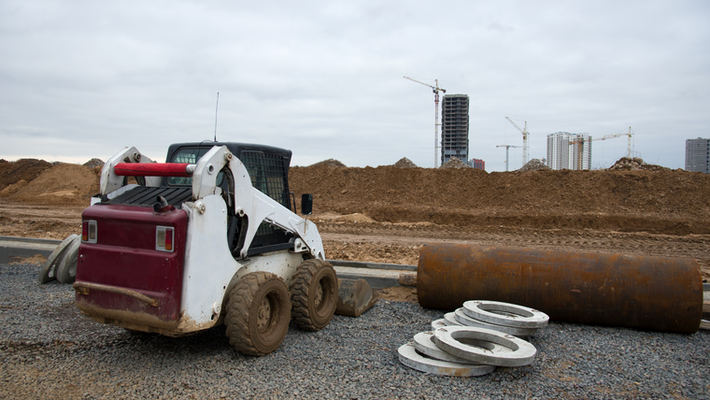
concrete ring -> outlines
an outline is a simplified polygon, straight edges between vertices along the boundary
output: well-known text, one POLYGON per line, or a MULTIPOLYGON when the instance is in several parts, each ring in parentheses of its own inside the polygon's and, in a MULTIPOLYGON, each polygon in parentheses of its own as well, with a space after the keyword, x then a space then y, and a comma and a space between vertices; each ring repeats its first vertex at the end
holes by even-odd
POLYGON ((543 312, 527 307, 503 302, 482 300, 471 300, 463 303, 464 312, 470 317, 482 321, 500 325, 521 328, 541 328, 547 325, 549 320, 549 316, 543 312))
POLYGON ((435 330, 439 328, 447 326, 445 320, 445 319, 441 318, 443 319, 438 319, 431 322, 432 331, 433 330, 435 330))
POLYGON ((467 365, 431 359, 417 353, 415 348, 412 343, 408 343, 399 347, 398 352, 400 362, 409 367, 419 371, 438 375, 455 376, 480 376, 488 374, 494 370, 496 366, 490 365, 467 365))
POLYGON ((455 313, 453 312, 449 312, 444 315, 444 321, 447 327, 448 326, 458 326, 463 325, 455 319, 455 313))
POLYGON ((434 331, 436 345, 443 350, 457 357, 462 358, 484 364, 509 367, 529 365, 533 361, 537 351, 533 345, 526 341, 511 335, 489 329, 463 326, 448 326, 434 331), (493 353, 480 347, 464 344, 468 340, 488 341, 508 348, 511 351, 493 353))
POLYGON ((481 364, 454 356, 444 351, 437 346, 434 340, 434 334, 431 330, 426 332, 421 332, 415 335, 413 339, 413 344, 418 353, 437 360, 450 362, 469 365, 481 365, 481 364))
POLYGON ((495 330, 501 332, 520 337, 521 336, 530 336, 535 334, 538 330, 538 328, 520 328, 501 325, 481 321, 466 315, 464 308, 460 308, 455 311, 455 318, 459 325, 477 327, 495 330))
POLYGON ((58 266, 56 268, 56 278, 61 283, 71 283, 75 281, 78 259, 78 255, 79 247, 81 243, 81 239, 77 236, 71 243, 59 262, 58 266))
POLYGON ((39 279, 40 283, 45 284, 55 279, 56 279, 56 268, 55 267, 60 260, 65 251, 77 236, 79 235, 74 234, 70 235, 61 242, 50 255, 45 262, 40 270, 39 279))

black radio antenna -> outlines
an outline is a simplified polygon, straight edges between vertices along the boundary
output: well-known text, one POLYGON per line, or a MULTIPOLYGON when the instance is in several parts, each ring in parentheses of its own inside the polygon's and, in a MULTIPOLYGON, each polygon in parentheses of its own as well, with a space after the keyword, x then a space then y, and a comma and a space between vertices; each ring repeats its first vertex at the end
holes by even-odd
POLYGON ((214 138, 214 142, 217 142, 216 136, 217 128, 217 118, 218 108, 219 96, 219 92, 217 92, 216 108, 215 113, 215 125, 214 138))

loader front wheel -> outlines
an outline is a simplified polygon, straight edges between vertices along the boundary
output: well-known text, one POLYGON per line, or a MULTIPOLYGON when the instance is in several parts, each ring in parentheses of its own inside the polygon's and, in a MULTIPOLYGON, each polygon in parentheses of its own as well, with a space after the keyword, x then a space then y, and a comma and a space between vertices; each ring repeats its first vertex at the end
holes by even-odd
POLYGON ((271 273, 265 272, 254 272, 243 276, 230 292, 226 308, 226 334, 232 347, 246 355, 261 356, 271 353, 281 345, 287 332, 290 320, 291 302, 287 286, 281 278, 271 273))
POLYGON ((323 260, 311 259, 303 262, 298 268, 292 279, 290 289, 293 305, 291 316, 299 328, 309 331, 317 331, 326 327, 333 317, 338 302, 338 283, 337 276, 331 264, 323 260))

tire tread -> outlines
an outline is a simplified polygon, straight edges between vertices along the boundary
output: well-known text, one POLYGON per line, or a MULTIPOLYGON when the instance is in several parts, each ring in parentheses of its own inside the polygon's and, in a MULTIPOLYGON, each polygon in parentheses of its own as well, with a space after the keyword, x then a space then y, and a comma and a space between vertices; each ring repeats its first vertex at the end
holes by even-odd
MULTIPOLYGON (((326 326, 319 326, 314 322, 309 309, 309 289, 313 278, 321 268, 333 268, 331 264, 323 260, 317 259, 310 259, 303 262, 298 268, 292 279, 290 288, 292 303, 291 319, 301 329, 308 331, 318 331, 326 326)), ((337 302, 337 275, 334 284, 336 288, 334 303, 337 302)), ((334 312, 335 304, 332 305, 334 312)))
POLYGON ((275 275, 267 272, 260 271, 245 275, 234 287, 230 292, 230 297, 227 303, 227 307, 225 319, 226 330, 226 334, 232 347, 244 354, 256 356, 261 356, 267 354, 256 347, 250 334, 249 329, 249 311, 251 308, 254 300, 263 284, 269 280, 276 278, 282 280, 275 275))

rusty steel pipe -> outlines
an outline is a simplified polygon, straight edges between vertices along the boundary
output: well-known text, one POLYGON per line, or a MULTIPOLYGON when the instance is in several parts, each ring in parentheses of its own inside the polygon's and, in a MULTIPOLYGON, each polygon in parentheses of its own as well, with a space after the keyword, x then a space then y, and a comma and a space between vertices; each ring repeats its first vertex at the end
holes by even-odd
POLYGON ((577 323, 603 325, 685 333, 694 333, 699 329, 702 312, 703 295, 702 280, 697 262, 693 259, 559 251, 484 247, 469 245, 444 244, 422 246, 417 273, 417 294, 420 305, 427 308, 456 309, 468 300, 493 300, 528 306, 544 312, 553 320, 577 323))

